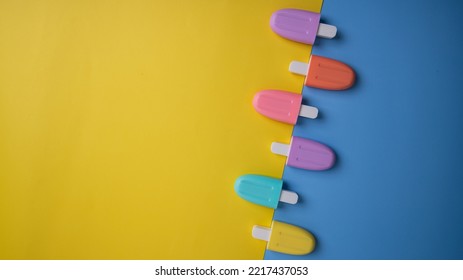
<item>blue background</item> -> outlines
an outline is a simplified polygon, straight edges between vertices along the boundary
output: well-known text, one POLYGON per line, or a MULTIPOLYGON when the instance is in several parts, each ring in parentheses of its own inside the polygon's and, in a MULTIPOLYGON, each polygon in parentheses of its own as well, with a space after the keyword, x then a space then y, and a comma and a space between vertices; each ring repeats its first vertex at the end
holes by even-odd
POLYGON ((333 92, 304 87, 304 103, 320 108, 320 118, 315 120, 299 119, 293 134, 322 142, 332 147, 338 155, 337 163, 332 170, 322 172, 308 171, 286 167, 283 176, 286 188, 298 192, 302 201, 296 205, 280 205, 273 218, 306 228, 316 236, 318 242, 316 250, 312 254, 304 256, 293 256, 267 251, 264 259, 463 259, 463 73, 463 1, 404 0, 400 1, 325 0, 322 12, 322 22, 338 26, 338 36, 331 40, 318 38, 312 53, 344 61, 354 68, 358 76, 356 85, 347 91, 333 92))

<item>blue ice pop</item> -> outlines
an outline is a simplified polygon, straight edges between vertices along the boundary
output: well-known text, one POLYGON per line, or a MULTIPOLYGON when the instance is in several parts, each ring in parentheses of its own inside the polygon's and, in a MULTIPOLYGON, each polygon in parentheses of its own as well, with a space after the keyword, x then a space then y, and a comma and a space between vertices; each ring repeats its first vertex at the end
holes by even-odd
POLYGON ((294 192, 283 190, 283 182, 282 180, 266 176, 249 174, 238 177, 235 183, 235 191, 240 197, 256 204, 275 209, 277 208, 279 201, 291 204, 296 204, 298 200, 298 195, 294 192))

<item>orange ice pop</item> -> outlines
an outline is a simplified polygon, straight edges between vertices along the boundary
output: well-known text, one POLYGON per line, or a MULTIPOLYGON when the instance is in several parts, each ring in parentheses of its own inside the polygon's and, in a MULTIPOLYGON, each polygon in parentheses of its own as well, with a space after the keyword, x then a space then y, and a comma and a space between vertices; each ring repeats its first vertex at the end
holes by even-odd
POLYGON ((289 67, 289 71, 293 73, 306 76, 305 85, 311 87, 330 90, 343 90, 351 87, 355 81, 355 74, 352 68, 346 64, 336 60, 315 55, 312 55, 307 63, 296 61, 292 61, 289 67))

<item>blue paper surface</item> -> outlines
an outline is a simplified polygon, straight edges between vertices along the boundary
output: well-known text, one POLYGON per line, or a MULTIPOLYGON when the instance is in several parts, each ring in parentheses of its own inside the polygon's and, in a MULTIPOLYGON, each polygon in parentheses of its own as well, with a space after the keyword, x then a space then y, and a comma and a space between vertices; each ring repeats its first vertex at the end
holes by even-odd
MULTIPOLYGON (((463 63, 463 32, 463 3, 457 1, 406 0, 402 1, 325 0, 322 12, 322 22, 338 26, 338 36, 331 40, 318 38, 312 54, 334 58, 351 65, 356 71, 358 78, 355 86, 347 91, 333 92, 304 87, 304 103, 318 107, 320 111, 320 119, 312 120, 300 118, 292 135, 317 140, 333 148, 337 154, 337 163, 333 169, 321 172, 301 170, 286 166, 284 173, 285 188, 297 192, 302 200, 296 205, 280 205, 275 214, 274 219, 306 228, 316 236, 318 242, 316 250, 312 254, 304 256, 293 256, 267 251, 264 259, 463 259, 463 89, 462 85, 463 63)), ((289 74, 287 79, 296 79, 289 74)))

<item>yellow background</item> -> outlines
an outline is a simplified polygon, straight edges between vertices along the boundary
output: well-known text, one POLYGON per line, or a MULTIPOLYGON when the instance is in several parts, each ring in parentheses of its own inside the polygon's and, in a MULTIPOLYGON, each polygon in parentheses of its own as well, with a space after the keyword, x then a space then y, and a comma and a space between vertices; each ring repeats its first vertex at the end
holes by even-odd
POLYGON ((252 224, 270 226, 273 211, 242 200, 234 193, 233 184, 238 175, 252 173, 281 177, 285 159, 268 152, 271 141, 289 141, 292 127, 262 117, 254 111, 251 102, 255 91, 270 88, 301 92, 302 78, 289 74, 287 68, 291 59, 308 60, 311 47, 285 40, 272 32, 269 26, 270 14, 278 9, 289 7, 320 11, 322 0, 269 0, 127 1, 38 1, 0 0, 0 259, 262 259, 266 243, 251 238, 252 224))

